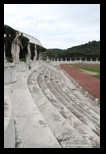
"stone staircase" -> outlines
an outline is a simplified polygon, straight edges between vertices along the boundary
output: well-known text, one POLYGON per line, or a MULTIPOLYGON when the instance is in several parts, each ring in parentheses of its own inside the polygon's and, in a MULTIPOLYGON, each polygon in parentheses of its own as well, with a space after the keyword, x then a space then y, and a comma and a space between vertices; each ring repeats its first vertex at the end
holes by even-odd
POLYGON ((55 67, 51 64, 47 63, 43 63, 40 69, 33 72, 29 78, 28 82, 28 86, 31 94, 35 103, 43 117, 47 125, 53 133, 56 139, 62 148, 99 148, 100 146, 100 108, 91 100, 90 100, 81 93, 71 81, 64 73, 59 66, 55 67))

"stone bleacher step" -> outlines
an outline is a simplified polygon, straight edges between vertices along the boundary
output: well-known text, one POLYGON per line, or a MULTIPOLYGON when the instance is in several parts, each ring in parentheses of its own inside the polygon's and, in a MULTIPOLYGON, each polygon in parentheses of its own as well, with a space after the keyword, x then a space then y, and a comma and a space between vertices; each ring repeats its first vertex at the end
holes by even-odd
MULTIPOLYGON (((72 93, 75 93, 76 88, 74 88, 75 89, 74 92, 73 89, 69 91, 67 91, 67 89, 68 87, 67 87, 66 86, 64 87, 64 85, 61 85, 61 84, 57 83, 58 84, 58 86, 62 92, 63 91, 63 94, 61 94, 69 98, 69 99, 74 98, 74 101, 76 99, 77 102, 79 102, 80 106, 83 101, 83 100, 81 101, 81 100, 79 100, 79 98, 75 94, 72 93)), ((99 114, 97 114, 97 112, 96 113, 94 107, 91 107, 91 109, 90 109, 90 107, 89 108, 90 110, 89 110, 89 113, 90 111, 92 112, 92 114, 94 113, 95 114, 97 115, 98 118, 99 114), (92 110, 92 111, 91 110, 92 110)), ((86 101, 87 101, 86 106, 88 102, 86 97, 86 101)), ((62 78, 62 76, 60 76, 58 78, 62 78)), ((77 95, 80 93, 77 93, 77 95)), ((86 110, 88 112, 88 110, 86 110)), ((84 100, 85 103, 85 100, 84 100)), ((77 91, 78 92, 78 90, 77 91)), ((82 107, 83 108, 83 106, 82 107)), ((54 73, 55 74, 55 73, 54 73)), ((69 84, 69 83, 68 83, 69 84)), ((71 83, 70 83, 71 84, 71 83)), ((83 96, 84 97, 84 96, 83 96)), ((81 98, 81 97, 80 98, 81 98)), ((84 103, 83 103, 84 104, 84 103)))
POLYGON ((84 108, 86 109, 82 110, 82 107, 80 107, 80 103, 82 101, 78 101, 78 99, 74 97, 74 99, 70 99, 68 93, 63 92, 63 87, 57 83, 56 83, 53 81, 50 82, 53 83, 54 86, 56 90, 60 95, 62 98, 63 96, 63 100, 71 103, 68 104, 71 105, 72 109, 71 108, 72 112, 74 109, 74 113, 78 113, 76 114, 81 115, 77 117, 81 117, 82 120, 87 121, 88 125, 93 122, 95 126, 95 129, 93 129, 96 133, 97 131, 98 136, 100 133, 100 129, 98 127, 100 118, 99 120, 98 117, 99 119, 99 115, 93 111, 91 110, 88 111, 87 109, 89 108, 84 108), (95 119, 96 117, 97 119, 97 120, 95 119), (80 102, 78 103, 76 102, 80 102))
MULTIPOLYGON (((72 127, 68 121, 64 119, 64 118, 57 110, 48 100, 45 96, 41 91, 39 87, 37 86, 39 85, 34 85, 36 89, 37 88, 38 93, 31 92, 32 94, 32 96, 37 106, 47 123, 50 129, 51 129, 59 143, 63 142, 61 141, 66 141, 73 138, 74 141, 75 136, 78 136, 81 141, 83 141, 87 146, 86 140, 72 127)), ((38 76, 38 80, 40 77, 41 76, 38 76)), ((41 80, 40 81, 41 83, 41 80)))
MULTIPOLYGON (((52 98, 52 96, 49 96, 49 92, 47 91, 47 88, 45 88, 44 83, 43 83, 43 87, 40 88, 45 91, 43 91, 45 95, 48 97, 48 99, 52 98), (47 91, 47 92, 46 92, 47 91)), ((53 102, 50 100, 51 103, 53 102)), ((90 131, 91 132, 91 130, 89 130, 88 132, 90 131)), ((94 136, 94 133, 93 133, 93 136, 94 136)), ((40 80, 41 81, 41 80, 40 80)), ((48 81, 49 81, 49 80, 48 81)), ((43 82, 43 81, 42 81, 43 82)), ((47 83, 47 82, 46 83, 47 83)), ((86 127, 85 127, 86 128, 86 127)), ((92 136, 92 135, 91 135, 92 136)))
POLYGON ((74 97, 74 99, 72 99, 69 95, 69 94, 64 91, 62 90, 64 90, 62 86, 60 86, 57 82, 57 86, 56 91, 58 88, 60 92, 61 91, 62 92, 61 96, 64 97, 64 98, 67 102, 71 102, 70 103, 74 108, 78 110, 78 112, 82 113, 80 114, 84 113, 82 114, 87 117, 87 119, 91 120, 92 122, 96 124, 96 122, 98 126, 99 119, 96 120, 94 117, 98 117, 96 116, 97 114, 95 116, 95 112, 89 109, 88 111, 88 108, 84 108, 83 105, 82 107, 80 102, 82 101, 80 101, 74 97))
MULTIPOLYGON (((82 102, 85 102, 87 99, 89 100, 87 101, 89 103, 89 108, 90 108, 100 115, 100 108, 95 104, 95 102, 86 97, 81 92, 77 90, 77 92, 76 91, 73 91, 73 93, 76 97, 78 94, 79 98, 82 100, 82 102), (89 101, 89 102, 88 101, 89 101)), ((70 81, 73 80, 65 71, 61 69, 61 71, 65 79, 67 79, 70 80, 70 81), (66 77, 68 77, 66 78, 66 77), (70 80, 70 79, 72 79, 70 80)), ((72 92, 72 85, 69 87, 69 85, 67 87, 70 93, 72 92)), ((78 87, 76 88, 76 86, 74 85, 75 86, 75 89, 78 89, 78 87)), ((63 86, 66 86, 66 84, 63 85, 63 86)), ((87 103, 86 105, 88 105, 87 103)))

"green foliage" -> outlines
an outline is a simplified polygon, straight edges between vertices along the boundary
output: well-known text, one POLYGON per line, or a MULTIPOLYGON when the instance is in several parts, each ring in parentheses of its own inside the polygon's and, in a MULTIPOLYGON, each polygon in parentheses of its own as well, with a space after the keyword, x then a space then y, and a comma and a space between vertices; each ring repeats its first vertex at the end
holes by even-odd
POLYGON ((32 43, 30 43, 31 55, 31 57, 32 61, 35 55, 34 51, 35 49, 35 45, 32 43))
POLYGON ((93 42, 89 42, 85 44, 77 46, 70 48, 67 49, 67 50, 69 54, 70 55, 71 54, 75 54, 73 55, 77 54, 77 56, 79 56, 84 57, 82 56, 91 57, 100 57, 100 41, 91 41, 93 42))
POLYGON ((4 25, 4 34, 6 34, 6 37, 4 37, 5 48, 6 56, 7 57, 11 58, 11 44, 14 38, 15 38, 16 30, 15 30, 12 28, 6 25, 4 25))
POLYGON ((62 52, 65 50, 59 49, 47 49, 46 52, 47 52, 47 56, 50 58, 56 58, 54 59, 58 58, 62 58, 62 52))
POLYGON ((45 48, 41 46, 37 45, 37 51, 44 51, 42 52, 46 51, 46 48, 45 48))
POLYGON ((46 50, 47 54, 47 56, 55 58, 60 58, 60 57, 64 59, 65 57, 72 58, 77 57, 75 58, 83 57, 81 58, 86 57, 88 58, 93 57, 95 58, 96 57, 100 57, 100 41, 91 41, 93 42, 88 42, 88 43, 77 46, 72 47, 65 50, 61 49, 48 49, 46 50))
POLYGON ((12 58, 8 57, 7 58, 6 57, 7 61, 12 63, 13 62, 12 58))
POLYGON ((21 36, 19 36, 19 38, 21 41, 23 47, 27 47, 28 45, 29 39, 25 37, 21 34, 21 36))
POLYGON ((16 32, 17 31, 12 28, 6 25, 4 25, 4 34, 6 34, 6 36, 5 41, 9 39, 9 35, 12 35, 10 37, 13 42, 13 38, 14 39, 16 32))
POLYGON ((26 59, 24 58, 20 58, 20 61, 26 61, 26 59))
POLYGON ((25 37, 21 34, 21 36, 19 36, 19 38, 22 44, 22 48, 20 50, 20 59, 26 59, 26 55, 28 54, 27 48, 29 40, 29 39, 25 37))

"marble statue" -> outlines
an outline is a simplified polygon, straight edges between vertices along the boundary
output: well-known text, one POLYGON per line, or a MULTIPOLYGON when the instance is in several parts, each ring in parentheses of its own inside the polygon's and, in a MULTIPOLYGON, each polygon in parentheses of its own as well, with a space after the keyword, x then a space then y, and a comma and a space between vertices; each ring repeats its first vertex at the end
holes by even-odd
POLYGON ((39 55, 39 60, 42 60, 42 52, 40 50, 39 55))
POLYGON ((36 61, 37 57, 37 50, 36 45, 35 43, 35 47, 34 54, 35 52, 34 61, 36 61))
POLYGON ((46 61, 48 61, 49 60, 48 55, 46 61))
POLYGON ((28 43, 27 49, 28 51, 27 60, 30 60, 31 58, 31 54, 30 43, 28 43))
POLYGON ((21 41, 19 39, 19 32, 16 32, 16 36, 12 43, 11 49, 12 57, 14 63, 18 63, 19 62, 20 48, 21 47, 22 47, 21 41))

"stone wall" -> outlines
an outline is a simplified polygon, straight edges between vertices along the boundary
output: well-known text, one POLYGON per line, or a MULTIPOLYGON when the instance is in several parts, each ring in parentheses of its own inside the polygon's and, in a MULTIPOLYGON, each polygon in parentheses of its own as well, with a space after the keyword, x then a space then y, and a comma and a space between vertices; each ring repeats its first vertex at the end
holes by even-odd
POLYGON ((24 62, 20 61, 20 62, 15 64, 16 72, 23 72, 27 70, 27 67, 26 62, 24 62))
POLYGON ((4 63, 4 84, 8 84, 12 83, 16 81, 16 74, 15 65, 11 63, 4 63))
POLYGON ((5 94, 4 99, 4 148, 15 148, 15 130, 13 116, 12 111, 12 107, 9 97, 8 98, 5 94))

